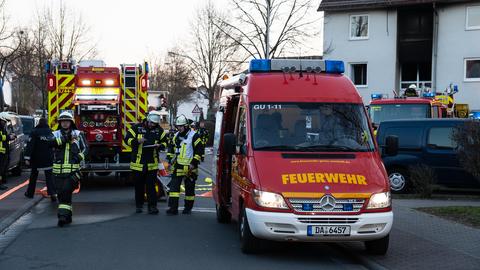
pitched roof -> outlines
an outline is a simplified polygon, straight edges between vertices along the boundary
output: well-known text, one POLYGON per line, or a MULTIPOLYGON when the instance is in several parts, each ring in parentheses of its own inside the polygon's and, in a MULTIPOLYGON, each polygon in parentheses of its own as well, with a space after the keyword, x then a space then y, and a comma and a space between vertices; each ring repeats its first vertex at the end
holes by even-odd
POLYGON ((322 0, 318 9, 318 11, 343 11, 361 9, 372 9, 392 7, 399 7, 403 6, 423 4, 434 3, 445 3, 468 2, 480 2, 479 0, 322 0))

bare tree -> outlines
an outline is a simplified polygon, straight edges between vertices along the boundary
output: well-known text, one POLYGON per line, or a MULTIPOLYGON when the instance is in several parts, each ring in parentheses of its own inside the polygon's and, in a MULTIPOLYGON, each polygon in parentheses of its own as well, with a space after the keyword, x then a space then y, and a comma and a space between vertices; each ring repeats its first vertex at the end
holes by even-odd
POLYGON ((24 32, 17 29, 13 30, 9 30, 7 17, 5 14, 5 0, 1 0, 0 3, 0 111, 4 111, 5 103, 3 89, 4 83, 7 78, 8 74, 8 69, 11 63, 16 59, 18 51, 21 45, 21 37, 24 32))
MULTIPOLYGON (((250 56, 256 58, 273 58, 283 54, 289 50, 293 50, 297 47, 303 45, 304 41, 313 34, 313 26, 316 20, 308 19, 308 15, 313 9, 313 1, 307 0, 231 0, 232 6, 232 12, 236 13, 235 19, 232 23, 224 22, 229 28, 223 31, 227 36, 233 40, 250 56)), ((223 29, 219 25, 219 29, 223 29)))
POLYGON ((185 58, 181 56, 180 51, 175 47, 166 57, 163 63, 157 63, 152 69, 150 78, 151 88, 158 91, 164 91, 168 92, 167 101, 167 106, 170 113, 171 120, 177 117, 178 108, 181 103, 189 100, 191 95, 195 89, 192 89, 191 85, 192 81, 191 70, 188 65, 185 58))
POLYGON ((238 46, 224 33, 227 28, 228 18, 218 10, 211 0, 206 3, 206 4, 198 9, 195 16, 191 22, 191 34, 192 46, 186 58, 189 60, 192 74, 197 83, 203 91, 199 91, 209 102, 208 112, 211 112, 214 107, 215 92, 218 88, 218 84, 227 71, 233 69, 232 63, 235 63, 233 56, 238 46))
POLYGON ((480 121, 475 120, 465 122, 463 125, 456 127, 452 135, 452 140, 456 143, 457 147, 456 151, 457 151, 460 163, 461 163, 465 170, 471 174, 480 182, 480 121))
POLYGON ((90 28, 83 20, 81 14, 78 13, 68 8, 69 7, 61 0, 58 6, 53 5, 46 9, 43 15, 46 23, 46 28, 51 49, 53 53, 53 57, 61 61, 65 61, 71 59, 81 60, 88 57, 94 57, 96 54, 96 44, 92 44, 90 37, 88 35, 90 28))

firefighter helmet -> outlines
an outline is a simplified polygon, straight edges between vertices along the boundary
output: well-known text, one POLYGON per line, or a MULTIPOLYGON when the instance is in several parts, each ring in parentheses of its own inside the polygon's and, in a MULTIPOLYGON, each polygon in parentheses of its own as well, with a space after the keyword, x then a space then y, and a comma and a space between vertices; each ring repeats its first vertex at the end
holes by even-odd
POLYGON ((417 85, 416 84, 412 84, 407 88, 411 89, 415 89, 416 90, 417 89, 417 85))
POLYGON ((189 124, 188 121, 188 120, 184 115, 180 115, 182 116, 177 117, 175 123, 176 126, 185 126, 189 124))
POLYGON ((58 119, 59 123, 61 121, 69 121, 74 122, 74 118, 72 114, 69 112, 67 111, 62 112, 59 116, 58 119))
POLYGON ((147 121, 150 122, 157 124, 161 123, 160 122, 161 116, 159 112, 157 111, 150 111, 147 117, 147 121))

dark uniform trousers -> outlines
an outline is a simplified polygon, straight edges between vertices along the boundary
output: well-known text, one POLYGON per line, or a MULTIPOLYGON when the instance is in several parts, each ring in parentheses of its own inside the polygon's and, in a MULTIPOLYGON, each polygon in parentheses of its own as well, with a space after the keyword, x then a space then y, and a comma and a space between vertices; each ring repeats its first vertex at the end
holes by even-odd
POLYGON ((8 158, 7 154, 0 153, 0 184, 5 183, 6 183, 6 179, 8 168, 8 158))
POLYGON ((147 166, 144 166, 143 171, 132 171, 135 178, 135 195, 136 207, 139 208, 143 207, 144 201, 145 190, 147 194, 148 204, 149 207, 157 207, 157 200, 156 195, 155 184, 157 177, 157 170, 147 170, 147 166))
POLYGON ((71 175, 65 174, 61 175, 55 175, 55 186, 57 190, 57 194, 59 202, 58 215, 59 219, 62 216, 67 218, 71 220, 72 212, 73 212, 72 205, 72 194, 74 190, 78 187, 78 180, 71 175))
MULTIPOLYGON (((185 188, 185 209, 190 210, 193 208, 195 197, 195 183, 197 179, 197 168, 193 172, 188 175, 179 175, 176 173, 172 175, 172 179, 169 185, 170 186, 169 199, 169 207, 172 209, 178 209, 180 193, 180 188, 183 181, 185 188)), ((186 166, 185 171, 187 170, 188 166, 186 166)), ((175 166, 181 166, 180 164, 175 166)))
MULTIPOLYGON (((37 180, 38 179, 39 171, 37 168, 32 168, 31 170, 29 182, 27 190, 27 194, 32 195, 34 194, 37 180)), ((46 181, 48 195, 55 195, 56 193, 52 172, 52 169, 47 169, 49 170, 44 170, 46 181)))

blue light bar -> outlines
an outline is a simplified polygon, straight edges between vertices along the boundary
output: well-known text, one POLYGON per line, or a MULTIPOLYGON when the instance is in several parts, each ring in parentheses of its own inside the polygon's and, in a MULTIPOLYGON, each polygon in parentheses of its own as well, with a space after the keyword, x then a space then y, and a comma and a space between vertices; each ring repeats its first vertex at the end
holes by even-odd
POLYGON ((381 94, 371 94, 371 99, 375 100, 376 99, 382 99, 383 97, 383 95, 381 94))
POLYGON ((434 98, 435 97, 435 93, 425 93, 424 92, 423 97, 428 98, 434 98))
POLYGON ((470 114, 470 118, 476 119, 480 119, 480 112, 476 111, 477 112, 473 112, 470 114))
POLYGON ((331 60, 325 60, 325 72, 328 73, 341 74, 345 72, 345 69, 343 61, 331 60))
POLYGON ((271 60, 269 59, 254 59, 250 61, 249 73, 250 72, 267 72, 271 71, 271 60))

